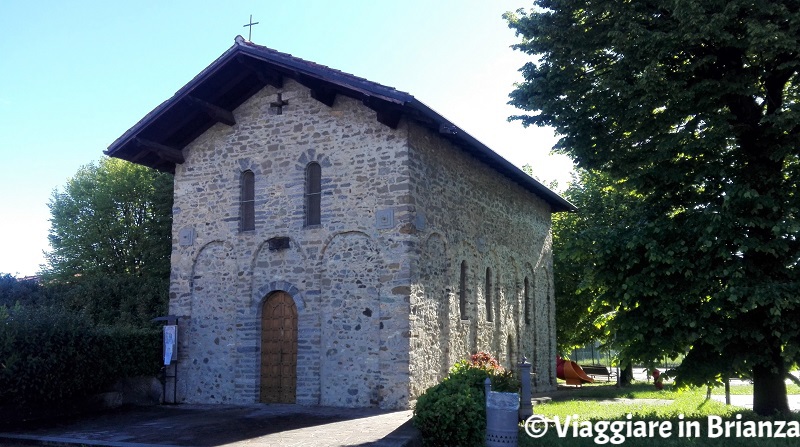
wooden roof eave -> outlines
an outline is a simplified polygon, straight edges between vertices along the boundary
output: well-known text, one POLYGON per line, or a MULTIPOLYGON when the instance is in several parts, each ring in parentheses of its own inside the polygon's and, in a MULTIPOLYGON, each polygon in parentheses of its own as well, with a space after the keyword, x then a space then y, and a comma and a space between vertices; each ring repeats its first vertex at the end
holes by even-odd
POLYGON ((180 89, 170 98, 161 103, 113 142, 104 153, 108 156, 115 156, 127 146, 133 142, 140 132, 163 116, 175 104, 191 93, 198 85, 207 80, 224 66, 226 62, 234 56, 237 52, 237 45, 235 44, 180 89))
MULTIPOLYGON (((157 123, 182 102, 187 102, 196 106, 195 114, 207 114, 207 120, 190 118, 183 119, 181 126, 187 126, 192 122, 203 121, 194 132, 185 131, 179 135, 190 136, 220 121, 230 125, 234 122, 231 111, 222 110, 203 97, 193 95, 194 91, 207 82, 215 82, 214 77, 230 63, 237 64, 255 74, 262 85, 282 85, 283 77, 289 77, 312 89, 312 96, 332 107, 334 95, 341 94, 358 100, 376 112, 378 121, 394 129, 403 116, 437 131, 445 138, 546 201, 554 212, 565 211, 575 211, 576 207, 500 156, 482 143, 447 120, 411 95, 328 67, 301 60, 290 55, 265 48, 255 48, 238 36, 236 43, 173 95, 154 109, 110 145, 104 154, 134 161, 151 160, 146 164, 163 171, 174 172, 176 163, 182 163, 182 147, 172 147, 162 141, 154 141, 141 136, 144 131, 158 128, 157 123), (248 57, 255 63, 248 63, 248 57)), ((229 79, 224 85, 228 92, 234 88, 235 82, 229 79)))
MULTIPOLYGON (((245 56, 268 64, 270 70, 276 71, 282 76, 288 76, 306 84, 314 82, 332 89, 334 94, 342 94, 362 101, 377 112, 379 121, 392 127, 396 127, 399 117, 399 112, 406 103, 410 95, 402 94, 405 98, 398 98, 397 92, 387 88, 385 93, 374 88, 378 84, 370 83, 370 88, 361 88, 348 82, 345 75, 323 75, 325 70, 310 70, 288 58, 267 58, 237 39, 236 43, 172 96, 154 109, 112 143, 104 153, 109 156, 115 156, 129 160, 135 158, 129 154, 142 147, 135 141, 144 130, 158 121, 176 104, 181 101, 187 101, 195 104, 202 103, 204 100, 193 95, 193 91, 211 78, 230 62, 235 62, 245 56), (304 76, 306 81, 302 82, 304 76)), ((211 110, 218 116, 217 120, 230 125, 233 120, 225 111, 213 110, 214 105, 205 103, 201 108, 205 108, 207 113, 211 110)), ((158 170, 174 171, 174 166, 166 166, 174 162, 174 156, 164 160, 164 166, 155 166, 158 170)), ((270 84, 277 83, 274 79, 266 81, 270 84)), ((173 150, 182 150, 184 147, 174 147, 173 150)))

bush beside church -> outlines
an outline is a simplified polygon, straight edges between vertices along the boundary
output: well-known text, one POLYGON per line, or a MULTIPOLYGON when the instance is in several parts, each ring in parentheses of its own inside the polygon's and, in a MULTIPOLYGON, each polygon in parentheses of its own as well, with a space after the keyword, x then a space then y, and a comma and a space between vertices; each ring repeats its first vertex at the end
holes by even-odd
POLYGON ((12 307, 0 306, 0 414, 7 423, 50 415, 66 414, 79 410, 90 395, 106 391, 119 379, 138 376, 156 376, 160 371, 161 333, 158 329, 140 329, 128 327, 98 327, 83 314, 69 311, 57 306, 28 307, 16 305, 12 307))

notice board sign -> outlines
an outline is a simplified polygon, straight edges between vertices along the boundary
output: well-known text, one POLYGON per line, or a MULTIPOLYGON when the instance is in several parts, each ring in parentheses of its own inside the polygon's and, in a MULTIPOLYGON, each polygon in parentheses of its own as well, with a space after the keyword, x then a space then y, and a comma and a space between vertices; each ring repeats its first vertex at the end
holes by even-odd
POLYGON ((169 366, 173 360, 177 360, 177 325, 163 325, 164 353, 164 365, 169 366))

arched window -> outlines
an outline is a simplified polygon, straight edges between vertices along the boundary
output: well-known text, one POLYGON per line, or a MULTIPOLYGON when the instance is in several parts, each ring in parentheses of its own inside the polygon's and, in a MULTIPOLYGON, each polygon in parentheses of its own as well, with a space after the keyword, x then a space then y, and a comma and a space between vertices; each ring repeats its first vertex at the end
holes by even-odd
POLYGON ((248 170, 241 173, 240 210, 240 231, 251 231, 255 229, 255 214, 254 209, 255 197, 255 182, 254 173, 248 170))
POLYGON ((492 276, 492 272, 490 267, 486 267, 485 290, 485 297, 486 315, 486 319, 489 323, 493 321, 493 310, 492 301, 493 297, 492 276))
POLYGON ((466 261, 462 261, 460 271, 460 279, 459 302, 460 316, 462 320, 468 320, 467 311, 467 265, 466 261))
POLYGON ((317 162, 308 163, 306 170, 306 226, 319 225, 321 222, 321 167, 317 162))
POLYGON ((524 315, 526 324, 530 324, 531 320, 531 316, 530 313, 531 309, 530 302, 530 298, 529 281, 528 277, 524 277, 524 293, 523 297, 524 301, 524 315))

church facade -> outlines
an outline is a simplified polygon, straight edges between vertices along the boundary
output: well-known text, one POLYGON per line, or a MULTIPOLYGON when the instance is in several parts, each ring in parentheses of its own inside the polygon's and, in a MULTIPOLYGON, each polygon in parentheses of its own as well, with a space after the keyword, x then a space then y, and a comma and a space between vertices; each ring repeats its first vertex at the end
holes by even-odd
POLYGON ((555 389, 555 316, 550 225, 551 214, 575 208, 407 93, 238 39, 232 48, 112 144, 106 154, 174 173, 173 238, 170 313, 178 317, 177 378, 172 391, 178 402, 213 403, 285 402, 346 407, 407 408, 428 387, 440 381, 452 364, 479 350, 492 353, 507 367, 527 357, 536 372, 534 390, 555 389))

